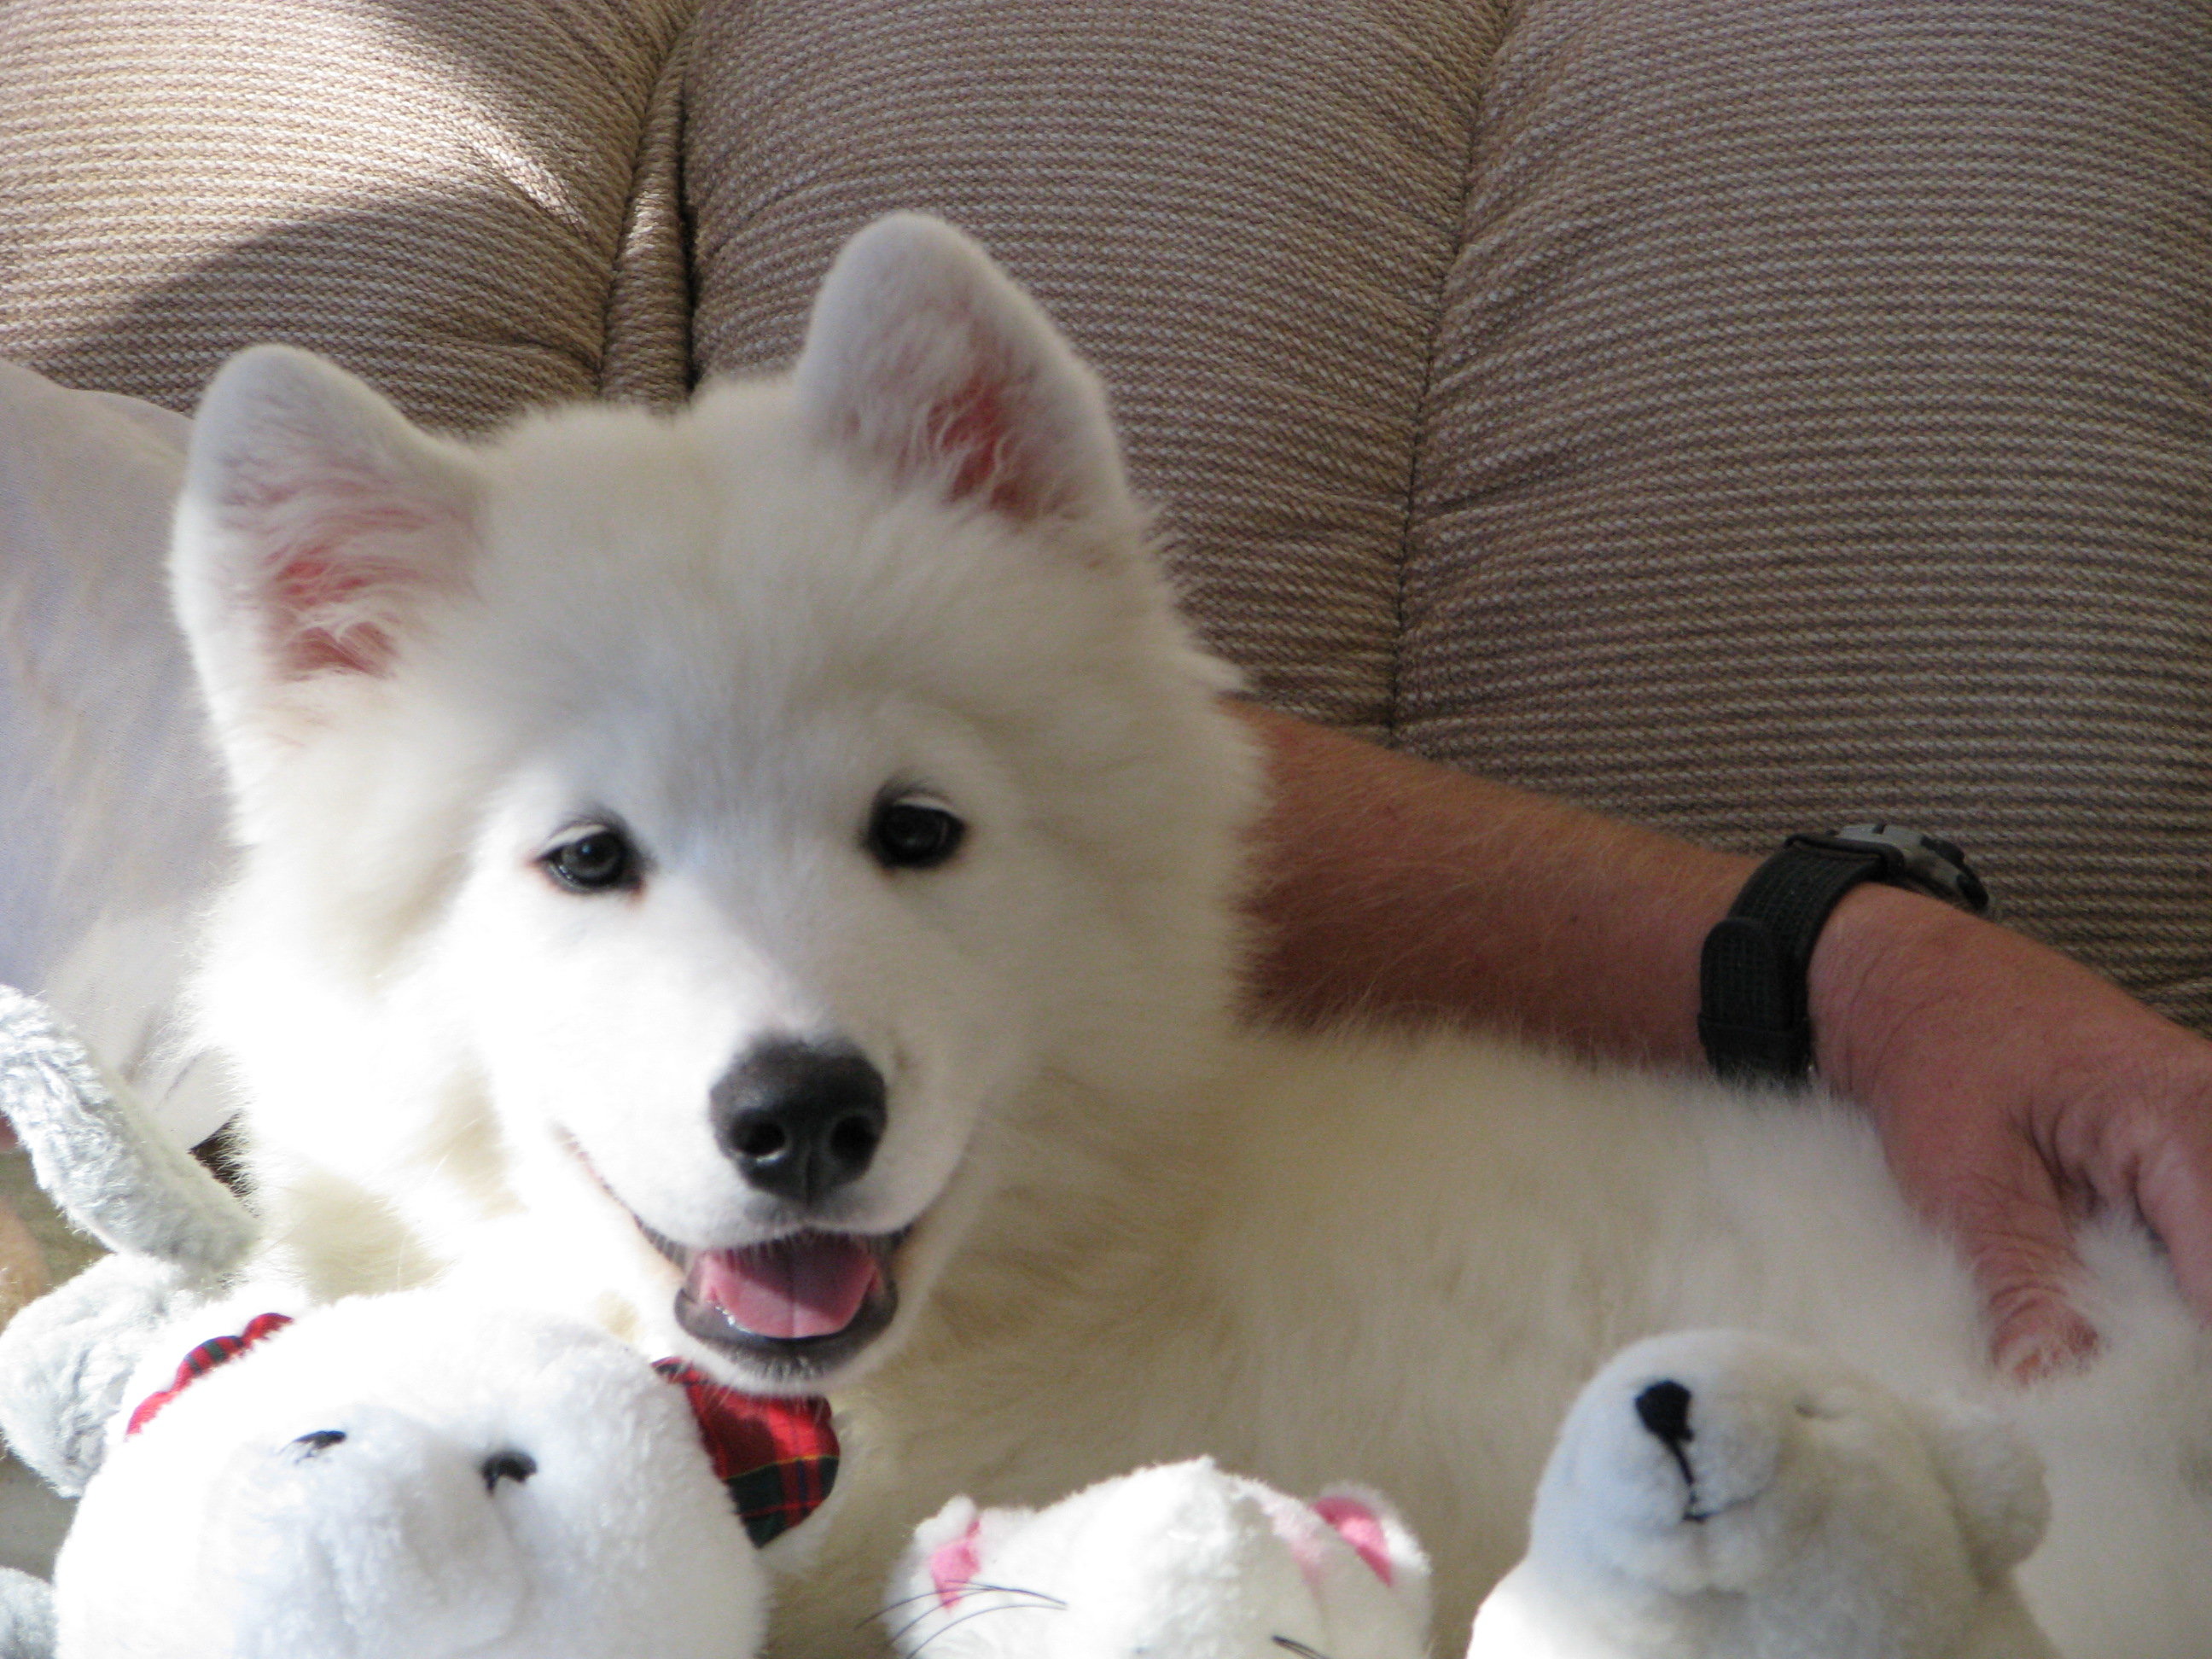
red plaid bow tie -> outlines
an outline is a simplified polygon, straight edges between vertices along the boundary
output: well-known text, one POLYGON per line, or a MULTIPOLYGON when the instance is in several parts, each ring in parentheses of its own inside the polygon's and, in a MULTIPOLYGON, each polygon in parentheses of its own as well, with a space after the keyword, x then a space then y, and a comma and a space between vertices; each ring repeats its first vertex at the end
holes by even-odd
MULTIPOLYGON (((654 1361, 654 1370, 684 1389, 716 1475, 724 1484, 747 1534, 757 1547, 764 1545, 806 1518, 826 1500, 835 1483, 841 1456, 828 1401, 817 1397, 775 1398, 748 1395, 714 1382, 681 1358, 654 1361)), ((255 1317, 237 1334, 219 1336, 194 1346, 179 1365, 170 1386, 144 1399, 130 1415, 125 1436, 136 1434, 191 1382, 293 1322, 286 1315, 270 1313, 255 1317)))
POLYGON ((827 1401, 818 1397, 781 1398, 750 1396, 714 1382, 690 1364, 673 1358, 654 1361, 654 1370, 684 1389, 702 1431, 716 1476, 722 1480, 752 1541, 761 1547, 805 1519, 828 1498, 840 1467, 840 1449, 827 1401))

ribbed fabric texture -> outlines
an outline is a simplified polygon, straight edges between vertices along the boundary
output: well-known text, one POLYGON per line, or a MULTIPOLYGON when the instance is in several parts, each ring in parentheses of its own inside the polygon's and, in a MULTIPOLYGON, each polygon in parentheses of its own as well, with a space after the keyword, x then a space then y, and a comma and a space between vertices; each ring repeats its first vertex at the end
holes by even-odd
MULTIPOLYGON (((599 387, 615 265, 623 252, 652 258, 652 235, 629 212, 654 88, 693 0, 12 0, 0 9, 0 352, 70 384, 121 391, 189 410, 209 373, 230 350, 260 339, 283 339, 323 351, 377 382, 418 418, 445 428, 477 427, 528 404, 589 395, 599 387)), ((643 326, 652 309, 631 295, 621 319, 643 326)), ((623 391, 654 392, 625 358, 623 391)))
POLYGON ((1533 0, 1500 53, 1480 126, 1464 246, 1446 289, 1408 548, 1398 736, 1416 750, 1724 847, 1765 851, 1790 831, 1884 816, 1938 830, 1972 848, 2010 920, 2101 963, 2173 1014, 2212 1025, 2212 15, 2190 0, 1533 0))
POLYGON ((1190 607, 1211 636, 1273 702, 1372 736, 1387 729, 1406 494, 1428 342, 1460 214, 1474 90, 1494 27, 1483 5, 1183 0, 1172 7, 1066 0, 753 0, 702 11, 687 101, 687 176, 696 240, 696 350, 702 368, 726 372, 781 366, 795 352, 811 289, 840 241, 869 219, 896 206, 933 210, 977 236, 1038 295, 1109 380, 1138 484, 1158 504, 1190 607))
POLYGON ((660 67, 642 134, 608 303, 599 393, 607 399, 675 406, 688 398, 691 385, 690 343, 691 310, 688 248, 681 202, 681 149, 684 137, 683 93, 688 61, 688 38, 678 40, 660 67))
POLYGON ((769 368, 794 350, 812 285, 843 235, 890 207, 939 210, 997 250, 1103 369, 1196 615, 1271 701, 1344 726, 1710 842, 1748 849, 1849 817, 1895 815, 1966 842, 2013 920, 2106 966, 2167 1011, 2212 1029, 2212 794, 2206 775, 2212 664, 2212 22, 2197 0, 16 0, 0 9, 0 350, 62 378, 187 407, 222 355, 265 337, 331 351, 435 425, 473 428, 532 402, 599 392, 663 402, 697 368, 769 368))

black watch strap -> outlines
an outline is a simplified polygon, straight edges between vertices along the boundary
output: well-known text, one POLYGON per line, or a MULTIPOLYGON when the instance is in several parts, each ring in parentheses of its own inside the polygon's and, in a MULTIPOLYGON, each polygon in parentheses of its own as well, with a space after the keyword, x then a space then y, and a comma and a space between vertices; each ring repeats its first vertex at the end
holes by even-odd
POLYGON ((1808 1001, 1808 973, 1815 943, 1833 908, 1851 888, 1868 879, 1909 887, 1978 914, 1990 908, 1986 891, 1956 846, 1887 824, 1863 824, 1824 835, 1794 835, 1749 878, 1726 917, 1706 936, 1701 960, 1699 1034, 1708 1060, 1717 1076, 1735 1081, 1802 1082, 1812 1070, 1814 1038, 1808 1001))
POLYGON ((1831 911, 1850 888, 1882 872, 1883 860, 1871 851, 1802 845, 1795 836, 1784 850, 1761 865, 1743 887, 1729 912, 1708 934, 1702 951, 1699 1036, 1716 1075, 1735 1081, 1803 1079, 1812 1068, 1812 1032, 1807 1001, 1808 970, 1814 946, 1831 911))

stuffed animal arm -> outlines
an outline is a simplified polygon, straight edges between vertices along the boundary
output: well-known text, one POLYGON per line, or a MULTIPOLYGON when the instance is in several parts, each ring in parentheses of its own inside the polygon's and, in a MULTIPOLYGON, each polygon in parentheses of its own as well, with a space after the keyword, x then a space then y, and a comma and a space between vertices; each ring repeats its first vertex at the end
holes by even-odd
POLYGON ((0 986, 0 1109, 30 1155, 40 1185, 70 1219, 112 1251, 167 1261, 206 1279, 218 1276, 241 1261, 256 1238, 255 1222, 232 1195, 161 1128, 142 1103, 104 1072, 82 1043, 46 1005, 10 987, 0 986))
POLYGON ((0 1430, 12 1451, 65 1497, 77 1495, 97 1467, 129 1374, 166 1320, 190 1304, 214 1293, 254 1245, 258 1225, 241 1203, 167 1136, 133 1094, 107 1076, 64 1023, 36 999, 0 985, 0 1110, 30 1156, 40 1184, 71 1223, 116 1253, 21 1311, 0 1335, 0 1430))
MULTIPOLYGON (((118 1253, 18 1313, 0 1335, 0 1427, 10 1450, 65 1497, 80 1492, 104 1453, 106 1430, 144 1346, 173 1311, 210 1291, 248 1254, 257 1230, 246 1208, 167 1137, 138 1101, 110 1079, 62 1020, 36 999, 0 985, 0 1110, 30 1157, 40 1183, 72 1224, 118 1253)), ((41 1659, 53 1650, 53 1613, 49 1587, 29 1574, 0 1571, 0 1659, 41 1659)))
POLYGON ((2056 1659, 2017 1593, 2010 1573, 2040 1541, 2049 1515, 2039 1462, 2024 1440, 1994 1415, 1905 1401, 1820 1353, 1738 1331, 1699 1331, 1664 1335, 1627 1347, 1592 1380, 1570 1411, 1537 1492, 1528 1555, 1494 1589, 1475 1618, 1468 1659, 1747 1659, 1785 1653, 1816 1659, 2056 1659))
POLYGON ((1150 1468, 1093 1486, 1041 1510, 979 1507, 958 1497, 917 1529, 890 1582, 882 1620, 893 1649, 910 1659, 1125 1659, 1131 1654, 1157 1653, 1179 1659, 1421 1659, 1429 1618, 1429 1565, 1416 1540, 1385 1500, 1362 1487, 1337 1486, 1305 1504, 1202 1460, 1150 1468))

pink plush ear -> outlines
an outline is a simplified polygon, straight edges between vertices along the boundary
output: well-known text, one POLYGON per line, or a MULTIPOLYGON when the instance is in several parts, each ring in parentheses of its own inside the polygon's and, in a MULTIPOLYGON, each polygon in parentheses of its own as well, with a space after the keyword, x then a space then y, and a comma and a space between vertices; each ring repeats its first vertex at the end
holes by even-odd
POLYGON ((309 353, 266 345, 234 356, 213 380, 199 410, 179 515, 173 571, 179 611, 220 726, 227 730, 301 708, 302 689, 334 676, 386 675, 427 596, 459 586, 473 538, 477 487, 474 469, 459 448, 423 435, 370 388, 309 353))
POLYGON ((928 1570, 940 1607, 950 1611, 972 1586, 980 1569, 979 1537, 981 1524, 980 1514, 956 1537, 938 1547, 928 1558, 928 1570))
POLYGON ((1121 461, 1102 390, 1036 305, 999 270, 976 243, 939 221, 911 212, 883 218, 854 236, 835 261, 818 294, 794 380, 803 416, 817 434, 885 467, 901 484, 939 489, 950 500, 975 502, 1020 520, 1130 510, 1121 461))
POLYGON ((1311 1506, 1315 1513, 1352 1548, 1387 1586, 1395 1582, 1395 1570, 1388 1535, 1382 1518, 1364 1500, 1347 1492, 1331 1492, 1316 1499, 1311 1506))

